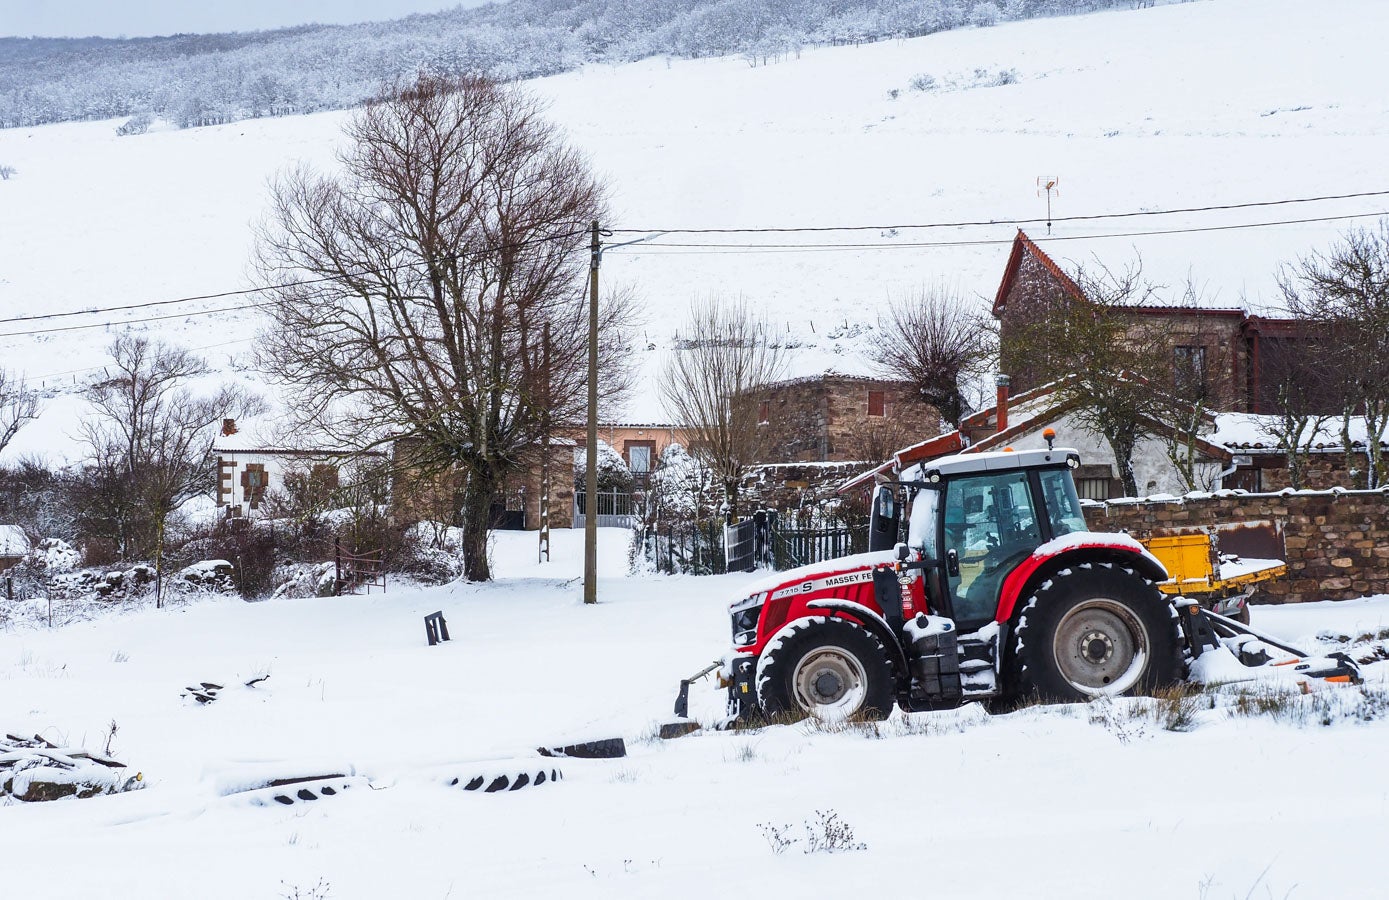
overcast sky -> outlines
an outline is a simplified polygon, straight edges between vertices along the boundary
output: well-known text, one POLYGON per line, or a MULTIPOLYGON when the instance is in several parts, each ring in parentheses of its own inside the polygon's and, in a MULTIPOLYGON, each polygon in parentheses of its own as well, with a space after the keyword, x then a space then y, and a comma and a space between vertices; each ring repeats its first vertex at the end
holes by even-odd
POLYGON ((79 36, 130 37, 173 34, 179 32, 196 33, 259 30, 316 22, 340 24, 391 19, 418 12, 434 12, 452 7, 481 5, 486 0, 0 0, 0 36, 79 36))

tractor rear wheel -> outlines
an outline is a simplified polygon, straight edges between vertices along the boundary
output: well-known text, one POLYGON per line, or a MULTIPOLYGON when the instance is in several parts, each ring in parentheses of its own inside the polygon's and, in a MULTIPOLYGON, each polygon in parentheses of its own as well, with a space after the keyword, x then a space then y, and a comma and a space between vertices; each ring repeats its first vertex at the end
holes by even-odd
POLYGON ((1023 698, 1072 701, 1096 696, 1145 693, 1180 679, 1182 672, 1181 648, 1170 607, 1154 586, 1136 573, 1120 567, 1085 564, 1053 574, 1026 602, 1017 622, 1014 661, 1017 687, 1023 698))
POLYGON ((794 622, 765 649, 759 661, 756 681, 759 704, 768 720, 799 719, 810 716, 828 721, 886 718, 893 706, 894 682, 891 665, 881 641, 858 624, 844 619, 813 617, 794 622))

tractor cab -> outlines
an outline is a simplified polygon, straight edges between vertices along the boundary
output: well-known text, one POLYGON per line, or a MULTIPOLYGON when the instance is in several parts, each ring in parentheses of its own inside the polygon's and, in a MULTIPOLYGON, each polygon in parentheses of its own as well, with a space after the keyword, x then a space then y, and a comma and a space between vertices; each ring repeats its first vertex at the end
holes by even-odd
POLYGON ((1041 450, 960 456, 907 469, 898 483, 878 486, 875 498, 871 550, 891 549, 901 530, 882 513, 905 506, 908 511, 904 546, 898 548, 898 557, 907 567, 922 569, 926 604, 931 610, 954 619, 964 629, 974 629, 995 619, 1004 580, 1040 546, 1060 536, 1087 530, 1069 470, 1080 463, 1075 451, 1041 450))

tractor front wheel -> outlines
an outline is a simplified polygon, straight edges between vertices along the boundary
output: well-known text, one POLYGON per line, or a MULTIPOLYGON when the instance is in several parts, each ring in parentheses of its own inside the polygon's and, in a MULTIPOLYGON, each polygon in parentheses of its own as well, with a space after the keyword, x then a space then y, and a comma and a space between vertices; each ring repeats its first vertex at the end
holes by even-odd
POLYGON ((761 712, 770 720, 799 719, 810 716, 831 722, 855 719, 883 719, 892 711, 894 680, 887 654, 879 639, 858 624, 844 619, 815 617, 796 622, 770 644, 759 660, 756 683, 761 712))
POLYGON ((1181 650, 1169 605, 1155 587, 1134 572, 1120 567, 1086 565, 1059 572, 1042 585, 1028 600, 1018 619, 1014 659, 1021 695, 1046 700, 1074 701, 1096 696, 1145 693, 1180 679, 1182 668, 1181 650))

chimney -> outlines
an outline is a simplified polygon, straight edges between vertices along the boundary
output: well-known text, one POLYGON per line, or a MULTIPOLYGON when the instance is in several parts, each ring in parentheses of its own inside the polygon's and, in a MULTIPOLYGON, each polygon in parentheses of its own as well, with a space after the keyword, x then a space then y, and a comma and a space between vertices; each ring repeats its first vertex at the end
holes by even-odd
POLYGON ((230 436, 236 434, 238 430, 234 418, 224 418, 222 425, 222 436, 230 436))
POLYGON ((997 374, 995 378, 996 390, 996 432, 1002 432, 1008 428, 1008 406, 1010 377, 1004 374, 997 374))

